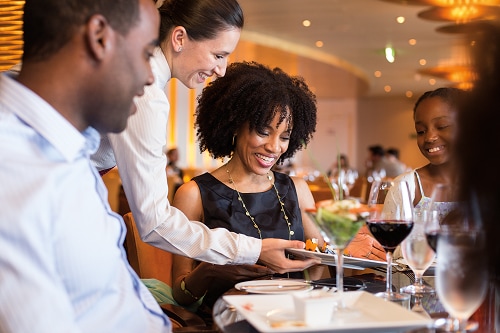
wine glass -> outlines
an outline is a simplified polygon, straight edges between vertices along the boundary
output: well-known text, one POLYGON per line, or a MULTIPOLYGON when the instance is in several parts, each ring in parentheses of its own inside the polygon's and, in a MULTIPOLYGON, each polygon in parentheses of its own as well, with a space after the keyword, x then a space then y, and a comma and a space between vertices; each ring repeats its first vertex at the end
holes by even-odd
POLYGON ((419 314, 424 317, 429 318, 431 318, 430 314, 426 311, 422 304, 422 300, 424 296, 424 294, 420 293, 422 294, 415 294, 415 302, 412 308, 411 307, 411 311, 419 314))
POLYGON ((401 246, 403 257, 415 276, 415 281, 413 284, 400 288, 401 292, 414 295, 419 294, 432 294, 436 292, 432 287, 424 284, 423 281, 423 273, 427 270, 434 260, 435 256, 434 250, 430 247, 426 238, 425 229, 426 218, 428 211, 419 209, 415 209, 414 218, 414 225, 410 234, 402 241, 401 246))
POLYGON ((396 248, 410 233, 414 225, 413 218, 413 206, 407 182, 403 181, 375 181, 372 186, 368 202, 370 209, 370 215, 366 222, 369 230, 373 236, 382 246, 386 252, 387 265, 386 292, 377 293, 376 295, 385 299, 385 300, 404 304, 409 301, 410 295, 392 292, 392 265, 393 253, 396 248), (386 205, 388 201, 392 202, 390 206, 386 205))
POLYGON ((337 311, 346 313, 355 311, 346 308, 342 295, 344 291, 343 282, 343 253, 345 248, 350 242, 365 222, 361 215, 353 214, 349 211, 360 203, 353 199, 333 201, 333 200, 322 202, 324 203, 317 208, 316 212, 309 211, 308 214, 319 228, 324 238, 334 250, 336 254, 336 280, 337 292, 339 296, 339 303, 337 311))
POLYGON ((469 317, 477 310, 484 300, 487 289, 487 266, 484 254, 484 231, 477 225, 469 223, 474 219, 462 208, 457 208, 446 216, 440 229, 437 244, 438 263, 436 269, 436 287, 439 299, 443 306, 450 316, 441 329, 456 332, 465 332, 471 328, 477 328, 477 323, 468 321, 469 317))
POLYGON ((452 210, 457 207, 456 190, 454 186, 446 184, 436 184, 433 189, 431 197, 431 200, 427 209, 427 220, 425 224, 425 233, 429 245, 436 253, 437 240, 443 218, 452 210))

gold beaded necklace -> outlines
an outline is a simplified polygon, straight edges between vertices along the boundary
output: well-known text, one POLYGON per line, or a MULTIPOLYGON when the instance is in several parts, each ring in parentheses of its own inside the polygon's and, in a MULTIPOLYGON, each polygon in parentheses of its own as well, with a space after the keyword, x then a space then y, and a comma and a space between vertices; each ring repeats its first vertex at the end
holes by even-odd
MULTIPOLYGON (((239 191, 238 190, 229 170, 230 169, 226 169, 227 175, 228 173, 229 183, 233 185, 234 189, 237 193, 238 199, 245 211, 245 215, 248 216, 259 235, 259 238, 262 239, 261 231, 254 218, 250 213, 246 206, 245 202, 243 200, 239 191)), ((288 228, 288 235, 289 233, 288 239, 291 240, 291 236, 293 236, 294 232, 291 228, 291 224, 287 215, 286 214, 283 201, 282 201, 274 182, 272 181, 272 177, 268 172, 267 177, 274 189, 277 197, 280 204, 283 215, 288 228)))

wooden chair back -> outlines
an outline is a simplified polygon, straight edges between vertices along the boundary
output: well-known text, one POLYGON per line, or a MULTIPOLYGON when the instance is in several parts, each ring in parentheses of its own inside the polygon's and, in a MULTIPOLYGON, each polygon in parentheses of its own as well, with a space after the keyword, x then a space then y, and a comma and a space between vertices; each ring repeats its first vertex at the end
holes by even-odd
POLYGON ((171 272, 172 264, 172 254, 168 252, 148 244, 142 241, 135 223, 132 213, 130 212, 123 216, 127 228, 126 243, 127 253, 129 262, 140 278, 147 279, 154 278, 163 282, 171 286, 172 278, 171 272))
MULTIPOLYGON (((172 278, 171 272, 172 264, 172 254, 143 242, 141 239, 132 214, 130 211, 123 216, 127 229, 126 242, 127 253, 129 262, 140 278, 145 279, 153 278, 161 281, 171 286, 172 278)), ((179 306, 171 304, 160 304, 163 311, 171 320, 173 333, 218 333, 218 331, 206 325, 202 318, 192 312, 179 306)))

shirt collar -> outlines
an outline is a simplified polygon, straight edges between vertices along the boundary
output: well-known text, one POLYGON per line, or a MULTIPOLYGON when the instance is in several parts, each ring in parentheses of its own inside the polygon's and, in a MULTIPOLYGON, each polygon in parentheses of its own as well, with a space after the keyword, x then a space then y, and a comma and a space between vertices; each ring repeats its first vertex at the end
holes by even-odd
POLYGON ((155 83, 159 88, 163 90, 171 78, 171 71, 167 61, 163 52, 160 47, 156 47, 154 51, 153 56, 150 61, 154 75, 155 83))
POLYGON ((16 73, 0 74, 0 103, 3 103, 6 108, 29 126, 52 145, 63 156, 65 160, 72 161, 83 154, 88 155, 97 150, 100 136, 96 130, 90 127, 81 133, 73 126, 58 112, 48 103, 35 93, 23 85, 13 79, 16 73))

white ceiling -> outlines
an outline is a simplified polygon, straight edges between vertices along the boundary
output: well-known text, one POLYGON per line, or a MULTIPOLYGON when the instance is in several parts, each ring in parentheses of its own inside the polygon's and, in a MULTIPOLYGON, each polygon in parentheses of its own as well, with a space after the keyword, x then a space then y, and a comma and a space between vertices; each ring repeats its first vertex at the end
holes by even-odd
MULTIPOLYGON (((450 81, 437 79, 434 86, 429 83, 430 76, 418 75, 418 70, 445 64, 462 64, 466 59, 463 35, 439 33, 434 30, 438 27, 453 24, 453 22, 440 22, 425 20, 417 17, 417 13, 428 8, 424 6, 405 5, 396 1, 362 0, 239 0, 245 14, 245 25, 242 40, 251 39, 255 41, 271 38, 271 42, 283 49, 295 50, 303 55, 309 55, 332 63, 337 62, 368 81, 369 89, 363 96, 386 96, 405 95, 406 91, 412 91, 415 97, 428 90, 434 89, 440 86, 453 85, 450 81), (391 64, 385 58, 383 50, 387 44, 391 44, 396 50, 396 61, 391 64), (397 16, 404 16, 407 20, 402 25, 396 22, 397 16), (311 26, 306 28, 301 25, 304 19, 311 20, 311 26), (320 39, 325 45, 319 49, 314 45, 320 39), (382 76, 378 79, 374 75, 374 71, 382 71, 382 76), (416 39, 416 45, 412 46, 407 42, 412 38, 416 39), (388 93, 383 90, 387 84, 393 89, 388 93), (419 64, 420 59, 426 59, 427 63, 423 66, 419 64)), ((327 79, 334 81, 335 77, 327 79)))

